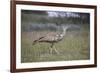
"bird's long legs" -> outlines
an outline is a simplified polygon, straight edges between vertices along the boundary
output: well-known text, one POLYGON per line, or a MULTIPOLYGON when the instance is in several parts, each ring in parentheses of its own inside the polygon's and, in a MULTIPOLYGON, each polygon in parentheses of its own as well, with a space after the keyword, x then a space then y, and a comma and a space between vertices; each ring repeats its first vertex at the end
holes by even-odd
POLYGON ((54 53, 53 52, 53 48, 52 50, 54 43, 51 43, 50 50, 50 54, 54 53))
POLYGON ((54 50, 57 54, 60 54, 55 47, 54 50))
POLYGON ((50 54, 53 54, 53 49, 58 55, 59 53, 56 48, 53 48, 54 44, 55 43, 51 43, 50 50, 50 54))

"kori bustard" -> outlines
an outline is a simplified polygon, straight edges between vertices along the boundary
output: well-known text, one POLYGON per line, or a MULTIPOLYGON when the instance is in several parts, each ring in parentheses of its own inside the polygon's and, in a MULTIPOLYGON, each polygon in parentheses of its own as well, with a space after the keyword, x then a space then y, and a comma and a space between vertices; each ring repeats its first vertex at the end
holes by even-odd
POLYGON ((72 26, 62 26, 62 32, 60 33, 52 33, 52 32, 45 35, 35 40, 34 40, 32 45, 35 45, 36 43, 43 42, 50 43, 51 44, 50 49, 50 53, 52 54, 54 50, 58 55, 59 53, 59 51, 55 48, 53 48, 54 44, 62 40, 66 34, 66 30, 70 29, 68 28, 72 26))

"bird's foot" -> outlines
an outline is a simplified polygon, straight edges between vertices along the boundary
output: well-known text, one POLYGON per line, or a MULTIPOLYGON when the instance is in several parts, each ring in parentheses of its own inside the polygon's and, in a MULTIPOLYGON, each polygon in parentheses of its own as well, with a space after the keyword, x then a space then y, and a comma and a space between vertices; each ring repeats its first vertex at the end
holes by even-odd
POLYGON ((50 48, 50 54, 53 55, 51 54, 56 53, 58 56, 60 54, 58 50, 55 48, 50 48))

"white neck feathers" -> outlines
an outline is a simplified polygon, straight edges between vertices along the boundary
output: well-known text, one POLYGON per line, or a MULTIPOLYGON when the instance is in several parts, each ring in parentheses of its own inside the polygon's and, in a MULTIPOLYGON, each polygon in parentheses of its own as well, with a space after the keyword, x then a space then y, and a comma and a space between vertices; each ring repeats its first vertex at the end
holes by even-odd
POLYGON ((62 35, 64 36, 66 34, 66 30, 70 27, 63 27, 63 30, 62 35))

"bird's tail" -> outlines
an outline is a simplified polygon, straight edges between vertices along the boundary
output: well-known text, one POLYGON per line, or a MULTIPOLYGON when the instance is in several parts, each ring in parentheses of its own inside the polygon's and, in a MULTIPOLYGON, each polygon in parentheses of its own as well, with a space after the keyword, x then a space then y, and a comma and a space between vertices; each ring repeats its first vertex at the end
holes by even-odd
POLYGON ((36 41, 33 41, 32 45, 35 45, 38 40, 34 40, 36 41))
POLYGON ((34 40, 32 44, 33 45, 35 45, 38 41, 39 43, 39 39, 40 40, 45 37, 41 37, 37 40, 34 40))

